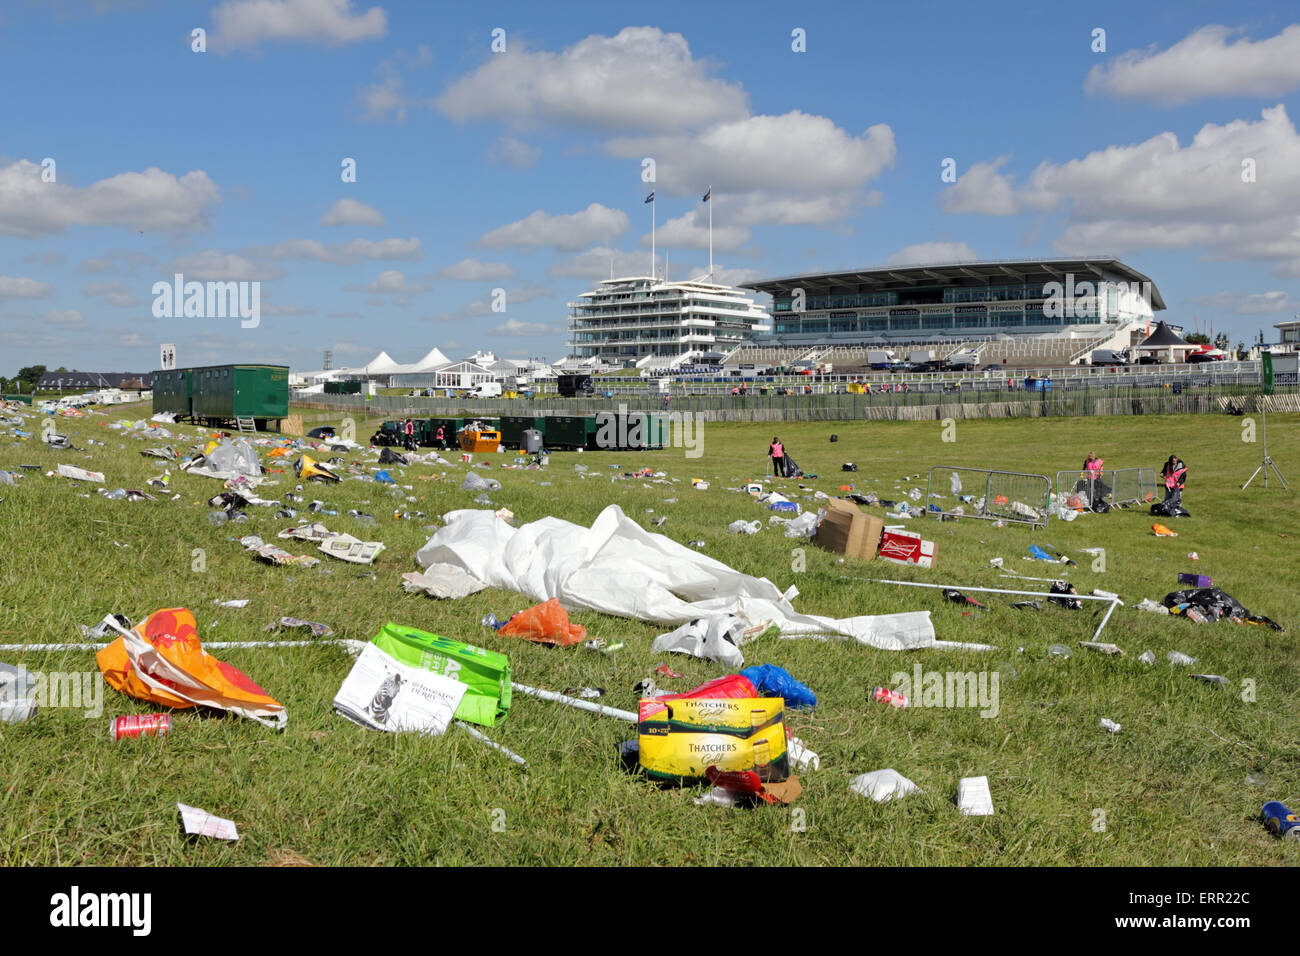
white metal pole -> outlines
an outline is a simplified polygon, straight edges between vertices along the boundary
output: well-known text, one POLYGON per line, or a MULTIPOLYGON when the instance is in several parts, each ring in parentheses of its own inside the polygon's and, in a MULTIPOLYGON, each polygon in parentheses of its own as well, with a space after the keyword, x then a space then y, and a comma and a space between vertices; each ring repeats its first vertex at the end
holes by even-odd
POLYGON ((713 207, 711 195, 711 185, 708 190, 709 196, 708 208, 709 230, 709 280, 712 281, 714 272, 713 261, 713 246, 712 209, 713 207))
MULTIPOLYGON (((203 648, 208 649, 282 648, 313 646, 345 646, 351 643, 363 643, 341 639, 335 640, 254 641, 250 642, 203 642, 203 648)), ((49 643, 47 644, 14 644, 0 645, 0 652, 51 652, 80 650, 97 651, 109 647, 108 643, 49 643)))
POLYGON ((653 197, 651 201, 652 211, 652 259, 651 276, 656 277, 655 232, 655 200, 653 197))
POLYGON ((1112 604, 1108 608, 1097 629, 1093 636, 1093 642, 1098 639, 1102 630, 1105 626, 1114 610, 1121 602, 1117 600, 1113 600, 1112 604))
POLYGON ((1064 597, 1109 602, 1114 601, 1113 597, 1083 594, 1070 594, 1064 595, 1047 592, 1012 590, 981 587, 939 584, 891 580, 876 580, 872 583, 880 583, 946 590, 952 590, 1027 596, 1057 598, 1064 597))
POLYGON ((506 748, 462 721, 458 720, 454 723, 461 729, 465 731, 491 748, 500 752, 511 760, 527 769, 528 765, 525 759, 506 748))
POLYGON ((639 718, 637 714, 630 712, 595 704, 554 692, 512 682, 512 689, 541 699, 562 703, 575 708, 606 716, 614 717, 637 724, 639 718))

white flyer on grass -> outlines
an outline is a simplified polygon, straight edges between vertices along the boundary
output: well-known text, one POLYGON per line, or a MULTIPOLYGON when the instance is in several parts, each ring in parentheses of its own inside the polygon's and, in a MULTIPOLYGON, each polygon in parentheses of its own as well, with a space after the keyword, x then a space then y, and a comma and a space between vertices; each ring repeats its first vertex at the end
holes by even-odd
POLYGON ((454 679, 411 667, 396 660, 374 644, 367 642, 334 700, 334 707, 346 717, 366 727, 393 732, 414 732, 439 735, 446 730, 467 689, 466 685, 454 679))
POLYGON ((196 835, 237 842, 239 838, 236 826, 233 821, 215 816, 204 810, 183 804, 176 803, 182 818, 184 830, 187 834, 196 835))

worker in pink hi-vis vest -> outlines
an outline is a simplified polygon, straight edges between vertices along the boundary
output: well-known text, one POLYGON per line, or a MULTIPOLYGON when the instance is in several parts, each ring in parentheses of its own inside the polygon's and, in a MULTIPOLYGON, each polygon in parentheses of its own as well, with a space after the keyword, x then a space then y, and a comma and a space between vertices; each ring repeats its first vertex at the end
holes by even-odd
POLYGON ((771 457, 773 465, 773 475, 780 478, 783 474, 783 461, 785 452, 782 444, 778 438, 774 437, 769 448, 769 456, 771 457))

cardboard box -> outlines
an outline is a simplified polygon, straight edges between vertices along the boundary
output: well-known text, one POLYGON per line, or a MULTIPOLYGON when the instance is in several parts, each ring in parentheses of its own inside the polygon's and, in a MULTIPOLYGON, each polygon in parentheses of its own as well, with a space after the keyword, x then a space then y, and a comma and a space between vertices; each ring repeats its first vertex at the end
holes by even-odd
POLYGON ((779 782, 789 778, 789 762, 784 717, 784 698, 680 699, 663 702, 653 699, 642 699, 639 704, 638 740, 640 766, 654 779, 695 783, 706 780, 706 770, 713 765, 724 771, 754 770, 762 782, 779 782))
POLYGON ((926 568, 933 568, 936 553, 936 547, 934 542, 922 539, 919 534, 902 531, 886 531, 880 538, 879 555, 882 559, 895 563, 926 568))
POLYGON ((870 561, 875 558, 884 528, 882 519, 864 512, 855 503, 831 497, 826 503, 827 512, 817 529, 814 540, 817 545, 831 552, 870 561))

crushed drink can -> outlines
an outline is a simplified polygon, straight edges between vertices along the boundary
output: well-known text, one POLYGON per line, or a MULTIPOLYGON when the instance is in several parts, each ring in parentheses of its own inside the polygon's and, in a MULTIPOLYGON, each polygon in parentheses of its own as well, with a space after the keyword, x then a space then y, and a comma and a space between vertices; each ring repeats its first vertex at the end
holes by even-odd
POLYGON ((1300 841, 1300 817, 1279 801, 1271 801, 1263 805, 1261 815, 1265 824, 1269 830, 1277 836, 1300 841))
POLYGON ((876 687, 873 692, 873 699, 878 702, 888 703, 892 706, 902 708, 907 706, 908 702, 906 696, 900 692, 883 687, 876 687))
POLYGON ((133 738, 145 736, 163 737, 170 733, 170 716, 166 714, 149 714, 147 715, 129 715, 117 717, 110 721, 110 739, 115 741, 127 737, 133 738))

